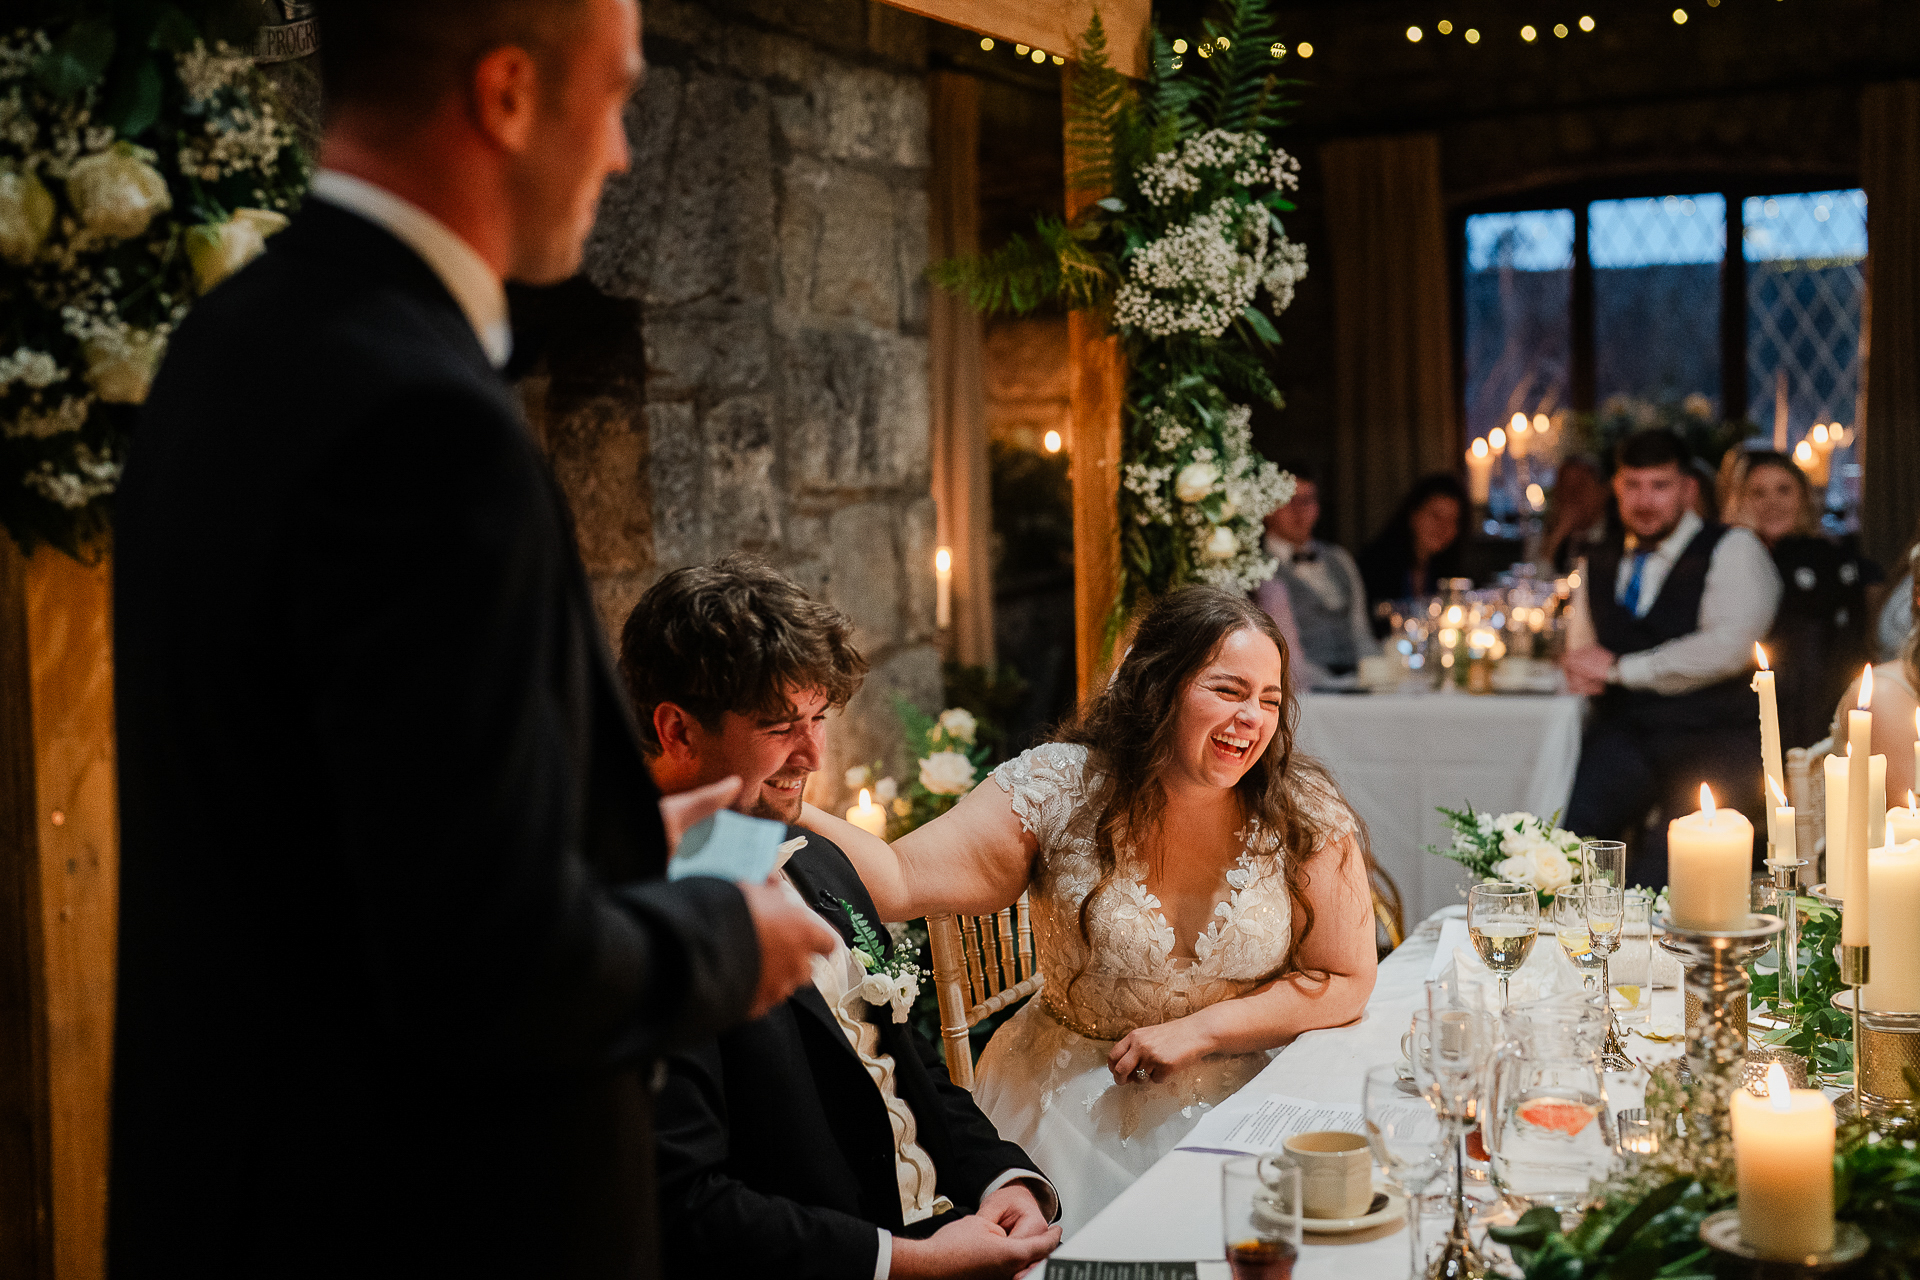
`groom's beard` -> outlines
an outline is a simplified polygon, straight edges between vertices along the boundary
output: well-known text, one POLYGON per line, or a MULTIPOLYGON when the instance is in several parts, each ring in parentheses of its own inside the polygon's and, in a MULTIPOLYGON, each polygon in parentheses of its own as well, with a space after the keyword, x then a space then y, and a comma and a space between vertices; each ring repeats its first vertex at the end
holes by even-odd
POLYGON ((753 797, 746 810, 748 816, 759 817, 790 825, 797 823, 802 807, 806 774, 792 778, 767 779, 767 781, 799 782, 801 786, 789 792, 777 791, 762 783, 754 788, 753 797))

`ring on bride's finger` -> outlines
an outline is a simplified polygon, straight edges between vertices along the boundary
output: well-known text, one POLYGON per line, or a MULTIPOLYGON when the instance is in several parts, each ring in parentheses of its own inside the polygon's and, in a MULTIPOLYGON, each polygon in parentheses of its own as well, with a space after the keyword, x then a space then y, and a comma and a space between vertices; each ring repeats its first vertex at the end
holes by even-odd
POLYGON ((1150 1080, 1150 1070, 1145 1066, 1138 1066, 1132 1074, 1136 1080, 1144 1082, 1150 1080))

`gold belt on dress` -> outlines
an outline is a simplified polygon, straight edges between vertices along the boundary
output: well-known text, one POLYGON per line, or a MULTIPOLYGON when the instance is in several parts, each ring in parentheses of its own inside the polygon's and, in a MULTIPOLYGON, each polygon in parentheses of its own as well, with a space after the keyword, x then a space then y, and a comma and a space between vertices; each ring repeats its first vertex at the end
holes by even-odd
POLYGON ((1087 1039, 1108 1043, 1116 1043, 1118 1038, 1103 1035, 1089 1025, 1080 1022, 1065 1014, 1043 998, 1041 1004, 1043 1011, 1061 1026, 1087 1039))

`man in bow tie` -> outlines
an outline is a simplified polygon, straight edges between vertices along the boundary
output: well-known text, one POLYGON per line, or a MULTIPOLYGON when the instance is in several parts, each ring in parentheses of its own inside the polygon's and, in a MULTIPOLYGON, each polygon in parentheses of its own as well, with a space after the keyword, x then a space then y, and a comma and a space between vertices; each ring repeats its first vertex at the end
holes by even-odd
POLYGON ((1313 532, 1321 513, 1316 472, 1307 464, 1295 461, 1284 468, 1296 477, 1294 497, 1265 518, 1264 548, 1279 564, 1273 579, 1256 591, 1256 599, 1277 619, 1295 652, 1297 686, 1331 685, 1354 675, 1362 657, 1380 652, 1369 618, 1365 588, 1352 556, 1342 547, 1317 540, 1313 532), (1285 614, 1290 613, 1294 631, 1288 632, 1285 614))
MULTIPOLYGON (((789 855, 776 886, 818 912, 841 937, 831 954, 814 957, 813 980, 764 1017, 670 1059, 658 1114, 664 1257, 672 1274, 880 1280, 944 1276, 1015 1276, 1032 1267, 1058 1244, 1058 1197, 1021 1148, 1002 1141, 967 1091, 951 1083, 934 1046, 906 1025, 913 994, 895 980, 911 957, 895 957, 872 901, 844 852, 824 838, 789 825, 789 855)), ((735 775, 745 782, 735 809, 790 824, 799 819, 806 780, 822 764, 825 717, 854 695, 867 669, 848 620, 760 562, 738 556, 668 574, 641 598, 622 630, 622 659, 655 781, 668 796, 735 775)))

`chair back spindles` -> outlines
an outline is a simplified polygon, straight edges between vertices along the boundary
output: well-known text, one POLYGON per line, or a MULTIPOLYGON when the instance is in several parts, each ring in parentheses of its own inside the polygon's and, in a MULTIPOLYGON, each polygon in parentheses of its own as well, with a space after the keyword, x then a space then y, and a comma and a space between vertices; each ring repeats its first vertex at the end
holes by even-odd
POLYGON ((941 1036, 950 1078, 955 1083, 971 1090, 974 1081, 969 1031, 982 1020, 1012 1006, 1040 989, 1043 981, 1035 965, 1028 902, 1024 893, 1014 905, 986 916, 929 916, 927 921, 934 982, 940 1011, 941 1036))

